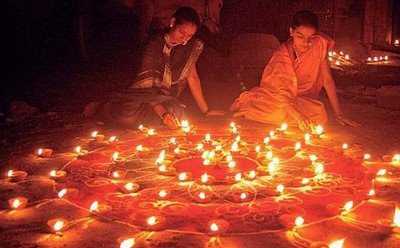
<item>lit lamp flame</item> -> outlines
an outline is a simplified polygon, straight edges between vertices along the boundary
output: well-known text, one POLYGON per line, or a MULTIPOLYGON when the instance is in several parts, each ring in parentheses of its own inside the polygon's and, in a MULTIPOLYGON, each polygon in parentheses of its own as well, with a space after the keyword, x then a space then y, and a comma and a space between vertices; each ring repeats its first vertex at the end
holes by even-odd
POLYGON ((304 138, 305 142, 309 142, 311 138, 311 135, 308 133, 307 132, 304 136, 304 138))
POLYGON ((199 151, 203 149, 203 144, 199 144, 196 146, 196 150, 199 151))
POLYGON ((59 198, 63 198, 63 196, 67 193, 67 189, 63 189, 59 191, 58 196, 59 198))
POLYGON ((281 193, 282 194, 284 190, 284 186, 281 184, 277 186, 277 191, 281 193))
POLYGON ((266 145, 270 142, 270 137, 265 137, 263 141, 266 145))
POLYGON ((12 204, 12 206, 15 210, 16 209, 21 205, 21 201, 19 199, 15 199, 12 204))
POLYGON ((179 154, 180 150, 180 148, 178 147, 174 149, 174 153, 177 154, 179 154))
POLYGON ((351 59, 350 58, 350 57, 347 53, 345 56, 346 61, 347 60, 351 59))
POLYGON ((235 123, 233 122, 231 122, 230 125, 231 128, 234 128, 235 127, 235 123))
POLYGON ((315 162, 318 158, 316 155, 312 154, 309 156, 311 162, 315 162))
POLYGON ((209 134, 208 132, 205 136, 205 140, 206 142, 210 142, 211 138, 210 132, 209 134))
POLYGON ((395 163, 400 163, 400 154, 395 154, 392 158, 392 162, 395 163))
POLYGON ((382 176, 386 175, 387 171, 386 169, 381 169, 377 172, 377 176, 382 176))
POLYGON ((394 215, 393 222, 396 227, 400 227, 400 208, 396 206, 394 215))
POLYGON ((232 154, 231 156, 230 154, 226 156, 226 161, 228 162, 233 160, 232 154))
POLYGON ((200 192, 198 195, 200 199, 204 200, 206 197, 205 193, 204 192, 200 192))
POLYGON ((138 130, 143 131, 144 130, 144 126, 143 125, 139 125, 138 128, 138 130))
POLYGON ((161 172, 165 172, 166 170, 166 166, 164 165, 160 165, 159 168, 160 173, 161 172))
POLYGON ((275 131, 271 131, 270 130, 269 135, 271 138, 275 136, 275 131))
POLYGON ((220 151, 222 150, 222 146, 221 145, 217 145, 215 148, 215 150, 220 151))
POLYGON ((252 180, 253 179, 256 177, 256 173, 253 169, 251 172, 250 170, 249 176, 252 180))
POLYGON ((229 161, 228 164, 229 169, 230 168, 234 168, 236 166, 236 162, 234 161, 229 161))
POLYGON ((279 164, 280 161, 278 157, 274 157, 272 160, 273 163, 278 164, 279 164))
POLYGON ((147 219, 147 224, 151 226, 155 226, 153 225, 157 224, 157 218, 154 216, 152 216, 147 219))
POLYGON ((266 158, 271 160, 273 158, 273 154, 272 151, 268 151, 266 154, 266 158))
POLYGON ((270 174, 273 174, 275 172, 276 168, 276 164, 274 162, 270 162, 268 166, 268 170, 270 174))
POLYGON ((98 131, 94 131, 91 133, 91 137, 94 138, 98 135, 98 131))
POLYGON ((150 136, 155 135, 155 130, 153 129, 149 129, 148 132, 149 137, 150 136))
POLYGON ((363 160, 367 160, 371 159, 371 155, 367 153, 368 154, 364 154, 363 158, 365 159, 363 160))
POLYGON ((322 125, 317 125, 316 129, 316 133, 317 135, 321 135, 324 131, 324 129, 322 125))
POLYGON ((118 160, 119 154, 120 153, 116 152, 113 154, 113 159, 114 161, 118 160))
POLYGON ((301 142, 296 142, 295 147, 296 152, 297 151, 301 149, 301 142))
POLYGON ((344 238, 333 242, 329 244, 329 248, 342 248, 345 240, 344 238))
POLYGON ((109 142, 113 142, 116 141, 117 136, 116 138, 116 136, 112 136, 109 138, 109 142))
POLYGON ((394 41, 394 45, 400 45, 400 43, 399 39, 397 39, 394 41))
POLYGON ((344 150, 349 148, 347 147, 349 147, 347 143, 343 143, 345 144, 342 144, 342 149, 344 150))
POLYGON ((244 193, 241 193, 240 198, 243 200, 247 198, 247 197, 246 193, 242 192, 244 193))
POLYGON ((176 138, 174 137, 170 139, 169 142, 169 143, 174 144, 176 144, 176 138))
POLYGON ((295 223, 296 227, 299 227, 303 225, 304 223, 304 218, 300 216, 295 219, 295 223))
POLYGON ((317 163, 315 169, 315 173, 318 174, 322 174, 324 171, 324 165, 321 163, 317 163))
POLYGON ((58 222, 57 220, 53 226, 54 231, 58 231, 57 232, 62 230, 64 226, 64 221, 60 220, 58 220, 58 222))
POLYGON ((209 159, 205 159, 203 162, 203 166, 204 164, 206 166, 211 164, 211 161, 209 159))
POLYGON ((166 190, 160 190, 158 195, 159 195, 160 198, 163 198, 167 196, 167 194, 166 190))
POLYGON ((237 142, 233 142, 232 146, 231 147, 231 151, 237 152, 239 150, 238 147, 238 143, 237 142))
POLYGON ((184 172, 183 172, 178 175, 178 179, 181 181, 183 181, 187 179, 187 174, 184 172))
POLYGON ((237 173, 235 176, 235 180, 238 181, 240 181, 242 177, 242 174, 241 173, 237 173))
POLYGON ((303 178, 301 182, 301 184, 305 185, 309 183, 310 181, 310 179, 308 178, 303 178))
POLYGON ((56 175, 56 170, 50 170, 52 171, 48 174, 52 177, 55 177, 56 175))
POLYGON ((12 177, 13 175, 13 170, 9 170, 7 174, 7 177, 12 177))
POLYGON ((210 230, 213 232, 215 232, 219 231, 219 228, 217 224, 216 223, 212 223, 210 226, 210 230))
POLYGON ((258 153, 260 152, 261 148, 258 144, 255 148, 255 152, 258 153))
POLYGON ((75 151, 78 155, 81 151, 81 146, 77 146, 75 149, 75 151))
POLYGON ((130 239, 126 239, 121 242, 120 247, 121 248, 132 248, 135 244, 135 238, 128 238, 130 239))
POLYGON ((240 142, 241 138, 239 134, 237 137, 236 135, 235 142, 240 142))
POLYGON ((188 120, 182 120, 181 122, 181 126, 184 127, 189 127, 189 123, 188 120))
POLYGON ((43 152, 43 149, 41 148, 40 147, 37 151, 37 155, 40 156, 42 156, 43 152))
POLYGON ((124 185, 125 189, 129 190, 130 191, 134 190, 133 189, 134 184, 131 182, 128 183, 124 185))
POLYGON ((136 147, 137 152, 138 151, 142 151, 143 149, 143 145, 139 145, 137 146, 136 147))
POLYGON ((94 201, 90 206, 89 211, 92 212, 97 212, 98 211, 98 207, 99 205, 98 201, 94 201))
POLYGON ((206 183, 208 181, 208 177, 207 173, 203 174, 201 177, 201 181, 202 183, 206 183))
POLYGON ((349 201, 344 205, 343 209, 344 211, 348 211, 352 209, 354 204, 354 202, 353 201, 349 201))
POLYGON ((335 65, 339 66, 341 64, 339 63, 341 62, 337 61, 336 60, 335 65))
POLYGON ((209 151, 207 150, 203 152, 201 156, 204 160, 205 159, 209 156, 209 151))
POLYGON ((282 123, 280 129, 283 131, 287 130, 288 126, 286 123, 282 123))

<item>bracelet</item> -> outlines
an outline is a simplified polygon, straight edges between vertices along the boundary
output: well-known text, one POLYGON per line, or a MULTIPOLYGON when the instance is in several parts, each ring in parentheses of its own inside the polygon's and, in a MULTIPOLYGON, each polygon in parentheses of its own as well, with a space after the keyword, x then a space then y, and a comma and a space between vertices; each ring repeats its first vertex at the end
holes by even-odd
POLYGON ((170 114, 170 112, 164 112, 161 117, 163 121, 165 119, 168 114, 170 114))

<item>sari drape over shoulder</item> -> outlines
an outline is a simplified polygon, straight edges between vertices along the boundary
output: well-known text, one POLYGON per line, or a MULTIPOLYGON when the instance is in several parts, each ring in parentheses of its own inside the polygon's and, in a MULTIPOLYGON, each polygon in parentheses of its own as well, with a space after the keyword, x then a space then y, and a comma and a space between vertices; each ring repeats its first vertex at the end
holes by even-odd
POLYGON ((149 105, 150 102, 154 104, 163 104, 167 110, 179 117, 182 113, 181 105, 177 99, 187 83, 187 78, 190 71, 196 64, 199 56, 203 49, 203 42, 197 39, 191 39, 186 45, 170 46, 168 36, 164 34, 155 37, 149 41, 144 50, 142 61, 138 74, 134 82, 128 88, 114 94, 110 100, 104 106, 103 111, 103 115, 106 119, 122 123, 134 125, 150 122, 159 122, 159 119, 149 105))
POLYGON ((310 48, 307 52, 296 58, 293 48, 293 43, 290 41, 283 43, 275 53, 263 71, 262 77, 260 85, 248 91, 244 92, 235 100, 234 105, 237 111, 234 115, 236 118, 242 116, 248 119, 260 122, 278 125, 285 122, 293 125, 294 121, 283 109, 289 105, 294 105, 299 112, 314 122, 322 124, 327 121, 327 115, 323 103, 317 99, 323 85, 323 79, 320 73, 321 66, 327 58, 327 51, 333 44, 333 40, 318 34, 313 40, 310 48))

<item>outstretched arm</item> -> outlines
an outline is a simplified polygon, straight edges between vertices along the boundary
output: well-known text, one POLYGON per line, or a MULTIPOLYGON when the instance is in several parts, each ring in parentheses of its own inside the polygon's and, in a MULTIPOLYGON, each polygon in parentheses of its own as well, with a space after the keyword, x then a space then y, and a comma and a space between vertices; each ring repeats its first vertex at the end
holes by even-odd
POLYGON ((196 66, 193 66, 187 78, 190 90, 198 106, 202 113, 209 115, 221 115, 225 114, 225 112, 218 110, 213 110, 209 109, 208 105, 204 97, 201 86, 201 82, 199 76, 198 77, 196 66))
POLYGON ((325 89, 334 112, 337 122, 342 125, 357 126, 361 125, 351 120, 346 118, 340 108, 339 102, 337 96, 335 83, 332 76, 327 60, 324 60, 321 65, 321 74, 323 82, 323 85, 325 89))

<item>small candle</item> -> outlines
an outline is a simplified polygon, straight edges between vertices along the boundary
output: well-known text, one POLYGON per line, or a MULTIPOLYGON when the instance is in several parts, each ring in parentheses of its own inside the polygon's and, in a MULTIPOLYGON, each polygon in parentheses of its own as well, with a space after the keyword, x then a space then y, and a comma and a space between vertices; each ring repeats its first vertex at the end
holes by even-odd
POLYGON ((237 173, 235 176, 235 181, 241 181, 242 178, 242 174, 241 173, 237 173))
POLYGON ((120 188, 122 192, 127 194, 137 192, 140 186, 138 184, 131 182, 129 182, 120 186, 123 186, 121 187, 120 188))
POLYGON ((333 242, 329 244, 329 248, 342 248, 345 240, 344 238, 333 242))
POLYGON ((58 170, 54 170, 50 171, 49 175, 52 179, 59 180, 63 179, 65 178, 67 173, 66 171, 58 170))
POLYGON ((231 168, 235 168, 236 166, 236 162, 234 161, 229 161, 228 163, 228 167, 231 168))
POLYGON ((324 165, 321 163, 315 163, 315 168, 314 170, 317 175, 321 175, 324 171, 324 165))
POLYGON ((136 243, 135 238, 131 237, 121 237, 117 239, 117 243, 119 244, 119 248, 133 248, 135 244, 136 243))
POLYGON ((304 218, 300 216, 299 216, 295 219, 295 223, 296 227, 299 227, 303 225, 304 223, 304 218))
POLYGON ((106 205, 100 205, 98 201, 97 200, 95 201, 90 205, 89 210, 92 213, 103 213, 109 210, 111 208, 106 205))
POLYGON ((345 56, 346 61, 347 60, 351 59, 350 58, 350 57, 347 53, 345 56))
POLYGON ((315 155, 313 154, 309 156, 309 158, 311 162, 314 162, 319 158, 315 155))
POLYGON ((9 170, 7 173, 7 177, 9 178, 11 182, 20 182, 26 179, 26 178, 28 174, 27 172, 23 171, 17 171, 9 170))
POLYGON ((304 139, 306 143, 310 141, 311 137, 312 136, 308 133, 307 132, 304 136, 304 139))
POLYGON ((366 160, 367 160, 371 159, 371 155, 367 153, 368 154, 364 154, 363 159, 366 160))
POLYGON ((310 182, 310 179, 308 178, 303 178, 301 182, 301 184, 306 185, 310 182))
POLYGON ((164 225, 165 221, 165 217, 164 217, 160 215, 156 216, 151 216, 146 219, 147 228, 151 230, 157 230, 161 229, 164 225))
POLYGON ((349 201, 343 206, 343 210, 342 214, 346 214, 348 212, 353 208, 354 203, 353 201, 349 201))
POLYGON ((339 66, 340 64, 339 60, 338 62, 337 60, 335 63, 336 66, 339 66))
POLYGON ((39 148, 37 151, 37 155, 40 157, 47 158, 51 157, 53 153, 53 150, 52 149, 44 148, 39 148))
POLYGON ((277 191, 281 194, 283 194, 284 190, 284 186, 281 184, 277 186, 277 191))
POLYGON ((315 132, 317 135, 322 135, 322 134, 324 131, 324 129, 322 125, 317 125, 315 132))
POLYGON ((208 221, 209 235, 219 235, 225 233, 229 227, 229 222, 223 219, 216 219, 209 222, 208 221))
POLYGON ((74 149, 76 153, 78 156, 79 158, 79 156, 83 156, 87 154, 89 152, 86 150, 84 150, 80 147, 82 146, 76 146, 78 147, 74 147, 76 148, 74 149))
POLYGON ((382 176, 386 175, 387 171, 386 169, 381 169, 375 174, 378 176, 382 176))
POLYGON ((150 149, 146 147, 143 146, 143 145, 140 145, 136 146, 136 151, 138 156, 142 158, 147 157, 149 155, 150 151, 150 149))
POLYGON ((400 163, 400 154, 395 154, 394 156, 393 154, 392 161, 393 163, 398 164, 400 163))
POLYGON ((152 136, 156 134, 154 129, 149 129, 147 133, 149 136, 152 136))
POLYGON ((158 197, 162 199, 166 199, 169 195, 169 191, 165 190, 160 190, 158 193, 158 197))
POLYGON ((371 62, 372 60, 371 56, 370 58, 369 56, 367 59, 368 62, 371 62))
POLYGON ((67 229, 69 221, 65 219, 54 218, 56 219, 51 219, 47 221, 47 224, 49 228, 50 232, 54 233, 58 233, 67 229))
POLYGON ((274 162, 270 162, 268 165, 268 170, 270 175, 273 175, 276 169, 276 164, 274 162))
POLYGON ((270 141, 270 137, 265 137, 263 141, 264 144, 267 145, 268 145, 268 144, 270 141))
POLYGON ((189 173, 185 172, 181 172, 183 173, 179 173, 178 178, 180 181, 185 181, 189 179, 189 173))
POLYGON ((400 40, 398 39, 397 39, 394 41, 394 45, 399 46, 400 44, 400 40))
POLYGON ((71 200, 76 199, 76 198, 78 194, 79 190, 74 188, 64 188, 59 191, 57 195, 58 195, 59 198, 68 199, 66 200, 71 200))
POLYGON ((13 198, 8 201, 10 209, 17 210, 24 209, 26 207, 28 200, 27 198, 21 197, 15 197, 17 198, 13 198))
POLYGON ((347 143, 343 143, 345 144, 342 144, 342 149, 345 150, 349 148, 347 147, 349 147, 347 143))
POLYGON ((109 143, 112 144, 116 142, 117 141, 118 141, 116 136, 111 136, 108 140, 109 143))
POLYGON ((296 152, 297 151, 301 149, 301 142, 296 142, 295 147, 296 152))
POLYGON ((144 125, 139 125, 138 128, 139 129, 137 130, 144 131, 145 128, 144 125))
POLYGON ((272 139, 275 135, 276 134, 275 131, 271 131, 270 130, 269 135, 272 139))
POLYGON ((127 171, 125 170, 113 170, 115 171, 111 172, 111 177, 115 179, 122 179, 126 177, 127 171))
POLYGON ((94 140, 98 142, 102 142, 103 141, 105 136, 98 133, 98 131, 93 131, 91 135, 92 138, 94 138, 94 140))
POLYGON ((118 152, 115 152, 113 155, 112 159, 115 166, 123 166, 125 164, 126 160, 125 158, 121 157, 120 157, 118 152))

